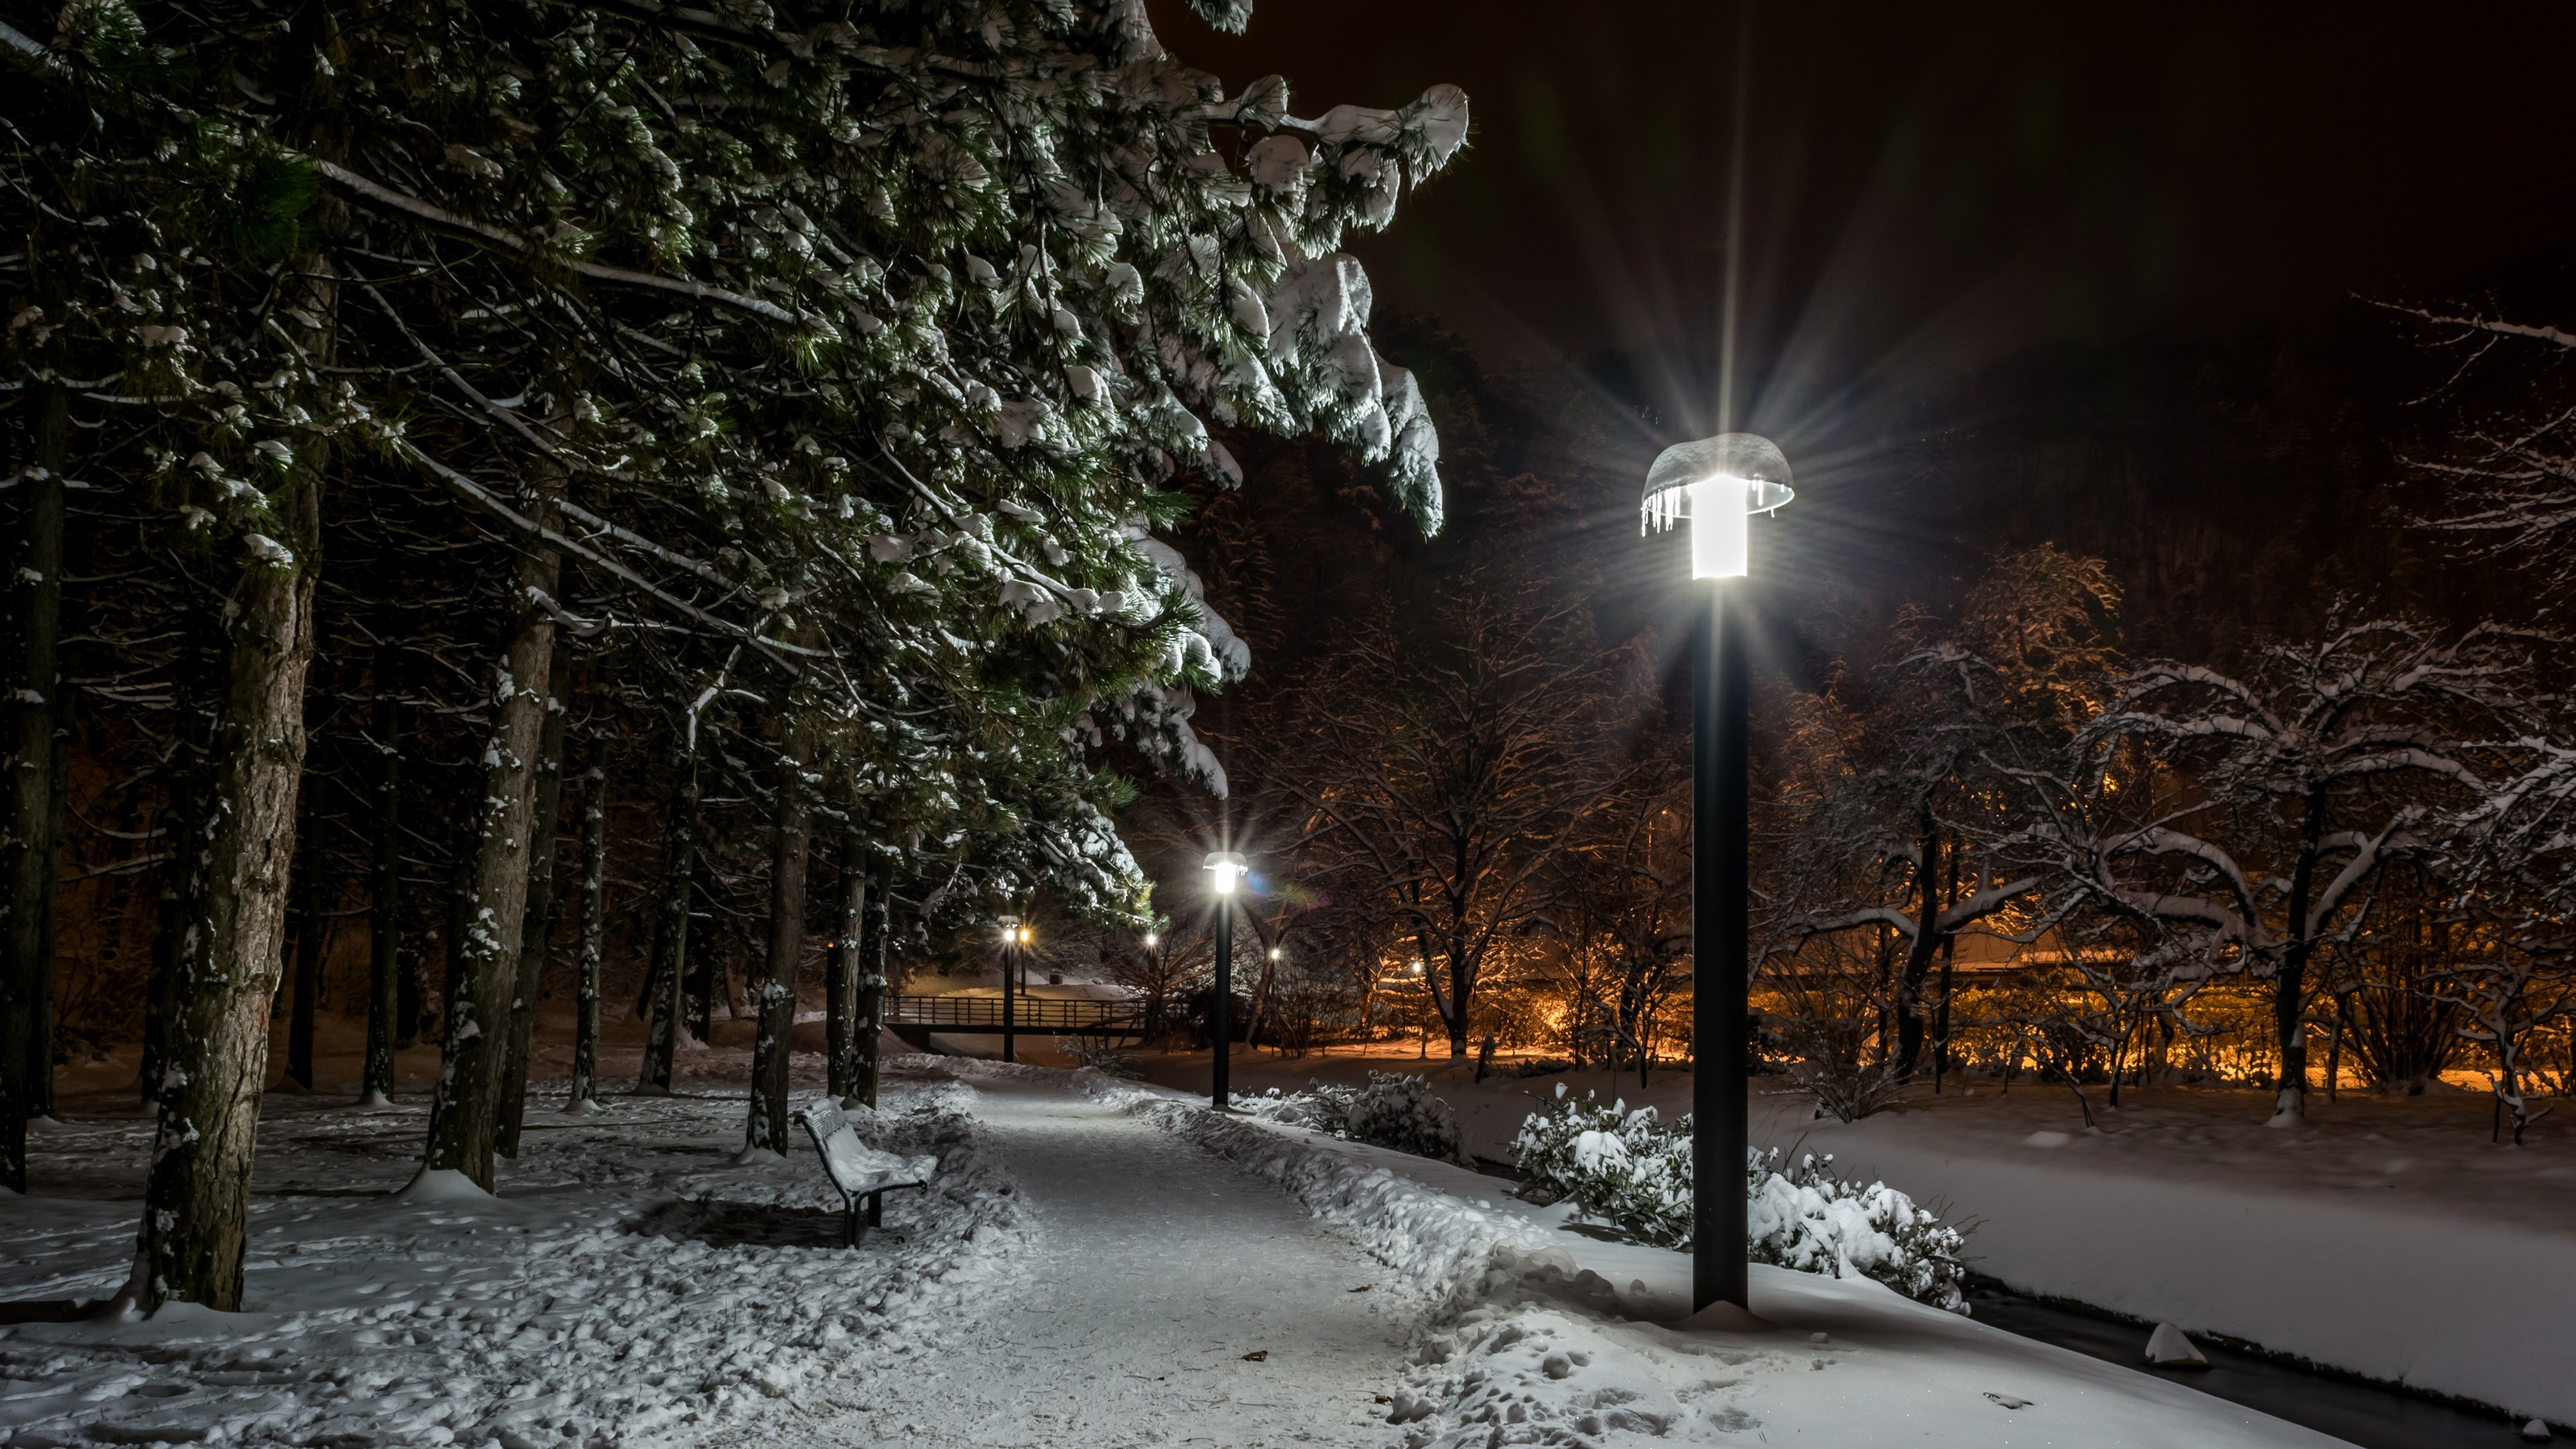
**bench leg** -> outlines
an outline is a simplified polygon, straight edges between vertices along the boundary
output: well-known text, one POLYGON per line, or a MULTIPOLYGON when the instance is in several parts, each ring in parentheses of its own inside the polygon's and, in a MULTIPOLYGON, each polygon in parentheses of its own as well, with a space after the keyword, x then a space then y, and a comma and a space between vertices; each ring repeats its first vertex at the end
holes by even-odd
POLYGON ((853 1250, 859 1245, 863 1232, 860 1204, 855 1198, 847 1202, 844 1225, 844 1247, 853 1250))
POLYGON ((882 1227, 882 1208, 883 1192, 867 1194, 867 1222, 870 1227, 882 1227))

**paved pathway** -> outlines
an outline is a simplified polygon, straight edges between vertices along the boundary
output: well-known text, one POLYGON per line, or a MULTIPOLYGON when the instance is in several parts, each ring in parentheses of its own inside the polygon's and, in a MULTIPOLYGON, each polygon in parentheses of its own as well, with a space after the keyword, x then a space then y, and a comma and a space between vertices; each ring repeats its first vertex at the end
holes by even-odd
POLYGON ((1026 1275, 997 1288, 989 1313, 923 1364, 876 1379, 880 1403, 817 1404, 801 1425, 775 1424, 766 1443, 822 1446, 887 1443, 1068 1449, 1197 1444, 1233 1449, 1312 1444, 1383 1446, 1394 1437, 1373 1397, 1400 1376, 1406 1326, 1380 1264, 1325 1230, 1271 1184, 1141 1121, 1049 1085, 977 1082, 983 1139, 1030 1194, 1041 1231, 1026 1275))

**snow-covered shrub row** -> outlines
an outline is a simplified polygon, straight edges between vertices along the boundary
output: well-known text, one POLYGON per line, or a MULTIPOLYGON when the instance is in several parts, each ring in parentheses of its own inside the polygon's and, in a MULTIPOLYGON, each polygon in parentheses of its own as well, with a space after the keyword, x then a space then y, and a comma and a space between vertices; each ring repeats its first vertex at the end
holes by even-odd
MULTIPOLYGON (((1918 1300, 1955 1312, 1968 1311, 1960 1286, 1963 1234, 1904 1193, 1877 1181, 1863 1185, 1835 1174, 1830 1157, 1805 1156, 1787 1172, 1777 1170, 1780 1153, 1747 1152, 1748 1248, 1754 1261, 1837 1277, 1865 1276, 1918 1300)), ((1687 1114, 1678 1124, 1665 1125, 1651 1106, 1629 1113, 1621 1100, 1604 1104, 1591 1094, 1571 1099, 1560 1083, 1557 1100, 1527 1118, 1515 1142, 1527 1189, 1539 1189, 1641 1241, 1668 1247, 1687 1246, 1692 1235, 1693 1153, 1687 1114)))
POLYGON ((1335 1136, 1448 1162, 1463 1162, 1456 1114, 1422 1076, 1371 1070, 1366 1085, 1356 1088, 1312 1081, 1303 1092, 1283 1094, 1274 1088, 1260 1097, 1235 1096, 1234 1107, 1257 1117, 1333 1132, 1335 1136))

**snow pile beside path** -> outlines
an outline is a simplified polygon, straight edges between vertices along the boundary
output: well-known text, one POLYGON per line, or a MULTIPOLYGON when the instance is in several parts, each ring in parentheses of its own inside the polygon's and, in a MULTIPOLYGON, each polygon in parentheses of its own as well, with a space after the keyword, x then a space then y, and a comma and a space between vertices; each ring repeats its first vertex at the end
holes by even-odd
MULTIPOLYGON (((299 1197, 264 1191, 255 1209, 245 1315, 222 1315, 177 1304, 149 1321, 21 1324, 0 1333, 0 1426, 9 1445, 207 1441, 338 1445, 683 1446, 769 1413, 824 1379, 906 1371, 969 1316, 1029 1237, 1019 1193, 972 1143, 969 1090, 944 1083, 894 1093, 904 1110, 852 1115, 874 1147, 941 1159, 932 1188, 888 1197, 885 1226, 855 1252, 841 1248, 839 1202, 810 1152, 780 1163, 726 1166, 740 1133, 741 1101, 672 1098, 621 1106, 562 1130, 534 1132, 498 1195, 386 1195, 327 1188, 299 1197)), ((0 1235, 58 1254, 93 1253, 131 1232, 131 1204, 54 1198, 11 1209, 0 1235)), ((372 1149, 365 1121, 264 1144, 262 1173, 329 1175, 372 1149)), ((0 1281, 1 1298, 68 1276, 32 1259, 0 1281)), ((371 1165, 389 1177, 399 1158, 371 1165)))
POLYGON ((1132 1087, 1093 1094, 1273 1181, 1322 1221, 1349 1235, 1420 1290, 1456 1304, 1498 1290, 1526 1273, 1548 1269, 1570 1277, 1574 1264, 1530 1220, 1509 1212, 1479 1208, 1355 1156, 1355 1149, 1328 1150, 1289 1137, 1286 1129, 1238 1119, 1132 1087))

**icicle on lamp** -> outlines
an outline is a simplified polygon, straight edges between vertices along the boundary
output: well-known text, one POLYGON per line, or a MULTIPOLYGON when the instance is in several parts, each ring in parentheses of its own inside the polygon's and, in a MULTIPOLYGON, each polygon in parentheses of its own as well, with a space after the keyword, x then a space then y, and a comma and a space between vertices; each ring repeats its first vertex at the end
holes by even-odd
POLYGON ((1667 448, 1654 460, 1646 480, 1641 507, 1641 532, 1664 532, 1686 519, 1691 523, 1691 561, 1693 578, 1736 578, 1748 575, 1749 516, 1773 513, 1794 498, 1790 466, 1779 448, 1768 439, 1750 433, 1729 433, 1667 448))
POLYGON ((1220 896, 1230 896, 1247 868, 1244 856, 1231 852, 1218 852, 1207 855, 1202 867, 1214 873, 1214 889, 1220 896))

